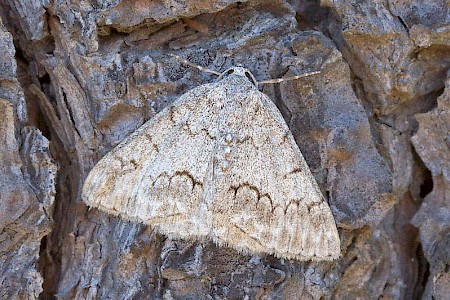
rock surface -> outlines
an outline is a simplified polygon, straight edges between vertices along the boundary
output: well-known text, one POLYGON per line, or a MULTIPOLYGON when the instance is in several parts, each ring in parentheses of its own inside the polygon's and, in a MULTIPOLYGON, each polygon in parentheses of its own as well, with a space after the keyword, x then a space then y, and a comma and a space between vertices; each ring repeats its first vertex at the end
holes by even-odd
POLYGON ((229 1, 42 1, 8 0, 0 3, 0 165, 0 297, 10 299, 295 299, 372 299, 376 298, 411 299, 445 299, 450 292, 450 75, 450 19, 446 1, 381 1, 317 0, 295 1, 271 0, 229 1), (130 223, 86 207, 80 196, 81 187, 89 171, 99 159, 132 132, 183 93, 195 86, 215 80, 213 75, 196 70, 174 59, 168 54, 177 54, 201 66, 220 71, 237 64, 247 66, 258 80, 295 75, 310 71, 321 70, 319 75, 275 85, 267 84, 260 88, 278 105, 332 210, 342 239, 341 258, 334 262, 301 262, 276 259, 271 256, 246 255, 208 243, 169 240, 143 225, 130 223))
POLYGON ((0 175, 0 255, 0 278, 1 286, 0 298, 5 299, 36 299, 43 291, 42 285, 44 278, 40 272, 39 261, 41 256, 45 256, 46 252, 41 250, 43 238, 49 234, 54 224, 52 218, 54 201, 56 192, 55 187, 57 166, 51 157, 49 149, 49 141, 37 127, 27 125, 27 111, 23 91, 17 77, 17 65, 14 57, 15 53, 12 36, 6 31, 4 26, 0 23, 0 175))

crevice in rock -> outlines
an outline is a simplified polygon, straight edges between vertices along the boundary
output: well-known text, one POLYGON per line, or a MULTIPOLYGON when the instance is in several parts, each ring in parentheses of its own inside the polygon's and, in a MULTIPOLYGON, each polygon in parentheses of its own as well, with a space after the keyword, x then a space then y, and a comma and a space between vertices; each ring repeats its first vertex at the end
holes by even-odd
POLYGON ((21 48, 15 43, 14 45, 15 47, 15 58, 18 63, 21 62, 28 63, 28 61, 25 57, 24 53, 23 53, 21 48))
POLYGON ((430 276, 430 265, 424 254, 421 243, 419 243, 416 250, 416 258, 418 263, 417 278, 416 285, 414 286, 413 299, 421 299, 430 276))
MULTIPOLYGON (((417 207, 416 211, 418 211, 425 197, 432 191, 434 186, 432 174, 413 147, 411 148, 414 163, 416 167, 415 174, 412 183, 411 181, 410 191, 416 203, 417 207)), ((415 252, 416 270, 416 281, 413 287, 413 299, 421 299, 430 276, 430 265, 424 254, 422 243, 420 242, 419 229, 417 235, 417 244, 415 252)))
POLYGON ((99 30, 98 41, 98 51, 101 53, 106 52, 104 53, 108 52, 110 45, 114 44, 117 40, 123 39, 125 42, 125 40, 129 35, 128 33, 120 32, 116 29, 113 27, 99 27, 98 32, 99 30))
POLYGON ((56 299, 55 294, 56 296, 59 281, 61 276, 61 260, 62 258, 61 247, 58 243, 59 238, 61 235, 60 231, 62 230, 61 225, 61 219, 59 216, 64 208, 62 208, 61 200, 61 191, 59 182, 61 181, 60 174, 58 174, 58 178, 56 189, 55 205, 52 216, 54 221, 52 231, 42 239, 39 255, 39 259, 38 263, 40 272, 43 279, 42 287, 43 289, 42 293, 39 295, 39 299, 43 300, 52 299, 56 299))
POLYGON ((15 59, 17 63, 17 79, 24 92, 24 97, 26 105, 27 111, 27 120, 25 125, 34 127, 38 128, 47 139, 51 141, 51 135, 49 126, 41 109, 36 96, 31 93, 30 92, 28 87, 32 84, 33 80, 31 77, 30 66, 29 61, 19 44, 15 43, 15 59))
POLYGON ((308 0, 304 1, 301 1, 297 3, 292 3, 291 5, 295 6, 296 14, 295 18, 296 18, 298 24, 297 28, 302 31, 311 30, 318 30, 328 37, 330 37, 330 34, 328 30, 330 9, 328 7, 324 7, 320 5, 320 1, 316 0, 308 0))
POLYGON ((397 16, 398 19, 400 23, 404 28, 406 32, 408 32, 409 35, 409 29, 407 25, 404 21, 400 16, 397 16))
POLYGON ((35 95, 32 95, 29 92, 25 98, 27 106, 27 125, 35 127, 39 129, 45 138, 46 137, 50 142, 52 138, 50 127, 44 115, 38 103, 37 104, 38 100, 35 95))
POLYGON ((48 247, 48 236, 44 236, 41 241, 38 264, 40 274, 43 278, 43 284, 42 282, 43 292, 39 295, 39 299, 43 300, 46 299, 55 299, 54 293, 50 284, 49 283, 47 274, 51 273, 51 266, 53 266, 53 262, 48 247))
POLYGON ((77 123, 74 118, 74 114, 72 108, 68 99, 68 95, 66 94, 64 90, 61 90, 61 98, 65 105, 67 109, 69 118, 70 121, 74 130, 79 137, 82 137, 82 135, 79 131, 76 125, 77 125, 77 123))
POLYGON ((422 199, 426 197, 433 189, 433 182, 432 175, 430 170, 426 169, 424 172, 424 178, 422 183, 420 186, 420 190, 419 195, 422 199))
POLYGON ((46 119, 39 106, 36 102, 39 101, 33 99, 33 103, 36 107, 34 118, 34 124, 29 124, 34 126, 39 129, 46 138, 50 141, 52 140, 52 136, 51 131, 46 119))
MULTIPOLYGON (((48 74, 50 73, 46 73, 40 77, 37 78, 38 81, 40 86, 39 87, 41 90, 45 95, 49 102, 53 107, 53 111, 58 119, 61 119, 59 109, 56 109, 57 104, 56 103, 53 86, 52 87, 51 76, 48 74)), ((50 123, 50 127, 52 127, 51 125, 50 123)))
POLYGON ((415 201, 420 205, 425 197, 432 191, 434 186, 432 174, 430 170, 426 166, 417 152, 416 152, 414 147, 411 147, 412 154, 414 163, 416 168, 414 171, 414 175, 409 189, 415 201))
POLYGON ((50 86, 51 82, 51 79, 48 73, 45 73, 44 75, 38 78, 38 80, 42 86, 50 86))
MULTIPOLYGON (((75 216, 68 214, 68 207, 71 197, 70 183, 73 179, 70 179, 68 174, 73 160, 69 159, 63 143, 59 138, 57 134, 52 129, 51 150, 51 154, 53 158, 59 165, 59 170, 56 182, 56 191, 54 205, 53 209, 51 230, 49 234, 42 239, 39 254, 38 266, 43 280, 42 286, 43 290, 39 296, 39 299, 56 299, 56 294, 58 290, 62 270, 63 248, 62 242, 67 242, 67 240, 63 241, 60 237, 67 233, 67 224, 75 216)), ((48 75, 41 77, 42 84, 51 78, 48 75)), ((49 128, 53 128, 51 123, 49 128)))

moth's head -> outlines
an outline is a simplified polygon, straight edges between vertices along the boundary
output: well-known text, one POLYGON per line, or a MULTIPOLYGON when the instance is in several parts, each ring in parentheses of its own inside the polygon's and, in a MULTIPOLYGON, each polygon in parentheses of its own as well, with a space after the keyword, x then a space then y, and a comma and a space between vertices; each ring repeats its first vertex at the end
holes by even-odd
POLYGON ((258 83, 252 73, 247 69, 239 65, 230 68, 226 70, 219 76, 218 80, 220 80, 227 77, 231 75, 236 76, 241 76, 246 78, 256 86, 258 85, 258 83))

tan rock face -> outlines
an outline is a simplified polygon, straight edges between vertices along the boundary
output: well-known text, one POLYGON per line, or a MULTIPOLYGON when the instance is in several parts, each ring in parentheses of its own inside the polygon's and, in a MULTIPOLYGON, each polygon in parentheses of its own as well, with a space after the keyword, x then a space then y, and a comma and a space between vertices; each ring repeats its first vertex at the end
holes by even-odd
POLYGON ((288 3, 284 1, 96 1, 62 2, 10 0, 0 4, 0 14, 3 24, 0 29, 0 211, 1 292, 8 299, 62 298, 67 299, 245 299, 392 298, 396 299, 429 298, 441 299, 449 294, 449 261, 450 119, 448 76, 449 56, 449 19, 445 1, 320 1, 303 1, 288 3), (337 224, 341 242, 341 258, 333 262, 298 262, 294 260, 281 260, 269 255, 244 254, 226 247, 216 247, 213 243, 170 239, 153 231, 151 227, 126 221, 87 207, 81 199, 81 188, 89 171, 112 148, 184 93, 199 85, 215 81, 215 76, 182 64, 168 54, 177 54, 196 64, 219 72, 239 64, 251 70, 258 81, 320 70, 317 76, 259 87, 278 107, 330 207, 337 224))

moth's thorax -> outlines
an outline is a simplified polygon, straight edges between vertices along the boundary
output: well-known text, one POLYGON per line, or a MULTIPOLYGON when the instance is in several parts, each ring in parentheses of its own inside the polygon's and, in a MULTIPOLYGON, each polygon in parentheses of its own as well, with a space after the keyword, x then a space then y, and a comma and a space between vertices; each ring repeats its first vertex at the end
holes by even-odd
POLYGON ((257 82, 251 71, 243 67, 239 66, 234 66, 224 71, 218 79, 219 81, 223 79, 232 77, 245 79, 246 81, 250 82, 254 85, 257 86, 257 82))

